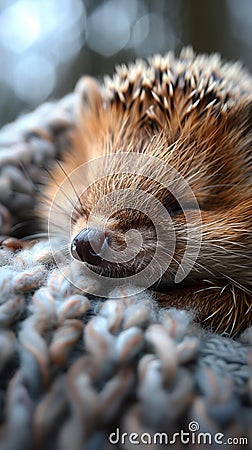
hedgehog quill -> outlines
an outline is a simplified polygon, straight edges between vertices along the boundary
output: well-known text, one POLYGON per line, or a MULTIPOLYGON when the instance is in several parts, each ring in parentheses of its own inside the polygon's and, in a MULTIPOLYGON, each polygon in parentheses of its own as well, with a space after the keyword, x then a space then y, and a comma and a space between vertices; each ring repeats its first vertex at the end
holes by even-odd
POLYGON ((48 201, 38 209, 46 221, 50 212, 55 233, 64 236, 68 241, 67 252, 95 274, 110 280, 116 279, 125 280, 152 289, 161 305, 196 310, 198 319, 206 326, 217 331, 237 334, 252 323, 251 301, 252 297, 252 157, 252 80, 249 74, 236 63, 223 63, 218 55, 195 55, 190 48, 185 48, 177 59, 171 52, 163 57, 157 55, 145 61, 139 60, 134 63, 117 67, 113 77, 106 77, 101 84, 91 77, 84 77, 77 86, 76 127, 71 136, 71 149, 65 153, 64 161, 54 167, 45 191, 48 201))

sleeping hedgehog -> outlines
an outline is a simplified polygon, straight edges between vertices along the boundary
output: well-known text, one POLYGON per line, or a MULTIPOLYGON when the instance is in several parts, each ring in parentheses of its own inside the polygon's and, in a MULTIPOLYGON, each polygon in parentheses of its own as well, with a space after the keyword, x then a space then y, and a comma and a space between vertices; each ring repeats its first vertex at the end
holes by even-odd
POLYGON ((96 275, 109 278, 132 279, 138 282, 143 271, 147 287, 154 291, 156 299, 161 305, 196 310, 199 321, 215 331, 238 334, 252 323, 251 301, 252 275, 252 185, 251 181, 252 159, 252 79, 239 64, 222 63, 218 55, 195 55, 190 48, 185 48, 177 59, 171 52, 163 57, 157 55, 145 61, 139 60, 132 64, 118 66, 113 78, 105 77, 103 85, 90 77, 84 77, 77 86, 76 126, 71 137, 71 150, 67 151, 62 162, 52 169, 51 179, 45 188, 46 204, 40 205, 39 212, 47 223, 48 213, 53 217, 56 234, 60 234, 68 241, 68 252, 96 275), (180 267, 184 275, 176 279, 180 267), (183 264, 185 252, 188 256, 183 264))

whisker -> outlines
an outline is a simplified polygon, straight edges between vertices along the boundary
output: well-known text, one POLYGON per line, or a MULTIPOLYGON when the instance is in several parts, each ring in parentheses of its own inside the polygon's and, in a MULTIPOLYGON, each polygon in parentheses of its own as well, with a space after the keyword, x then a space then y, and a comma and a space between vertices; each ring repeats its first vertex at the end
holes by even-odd
MULTIPOLYGON (((34 191, 35 192, 39 194, 46 199, 49 203, 51 205, 52 200, 43 190, 39 188, 39 185, 34 182, 31 176, 24 165, 25 164, 21 161, 19 161, 19 164, 24 173, 29 180, 31 181, 34 191)), ((64 210, 63 206, 54 202, 54 203, 60 210, 64 211, 64 210)), ((48 169, 44 168, 44 170, 48 173, 49 173, 48 169)))
POLYGON ((36 238, 37 239, 48 238, 48 233, 38 233, 30 235, 24 237, 19 240, 21 241, 25 241, 36 238))
MULTIPOLYGON (((55 178, 48 169, 45 168, 45 170, 49 176, 59 189, 65 197, 69 202, 72 207, 73 207, 80 215, 82 211, 81 211, 77 208, 75 203, 73 202, 71 197, 67 194, 63 188, 57 181, 55 178)), ((51 202, 51 199, 50 200, 51 202)))
MULTIPOLYGON (((66 177, 70 184, 76 196, 77 200, 78 201, 80 206, 83 213, 84 214, 85 214, 85 210, 84 210, 82 202, 81 202, 79 194, 78 194, 76 189, 70 177, 65 170, 59 161, 60 160, 56 160, 57 163, 60 168, 66 177)), ((76 205, 75 206, 76 208, 76 205)))

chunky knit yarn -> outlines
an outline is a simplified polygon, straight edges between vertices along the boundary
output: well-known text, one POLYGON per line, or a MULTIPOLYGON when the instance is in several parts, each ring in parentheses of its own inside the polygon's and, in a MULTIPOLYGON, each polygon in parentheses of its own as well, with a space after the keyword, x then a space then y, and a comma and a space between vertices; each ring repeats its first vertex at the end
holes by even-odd
MULTIPOLYGON (((68 280, 56 266, 50 251, 50 241, 31 239, 28 246, 14 239, 3 238, 0 256, 0 450, 91 450, 135 447, 128 437, 134 432, 146 438, 162 431, 171 439, 174 432, 185 431, 195 435, 195 431, 212 434, 223 433, 223 441, 229 437, 246 437, 251 446, 252 396, 252 330, 248 329, 238 340, 205 331, 195 322, 193 312, 159 308, 149 292, 134 294, 134 288, 119 288, 104 300, 97 297, 95 284, 76 270, 73 262, 68 265, 68 280), (117 439, 116 430, 126 434, 125 441, 117 439), (75 288, 76 276, 82 289, 75 288)), ((47 104, 2 129, 0 136, 0 198, 1 234, 11 236, 20 221, 26 223, 32 217, 37 184, 43 171, 63 150, 67 130, 74 124, 74 111, 75 93, 57 103, 47 104)), ((163 447, 153 440, 148 445, 142 442, 136 447, 153 449, 163 447)), ((178 439, 173 448, 182 448, 183 444, 178 439)), ((221 448, 213 440, 211 448, 221 448)), ((195 448, 191 440, 188 448, 195 448)), ((228 448, 240 448, 237 444, 228 448)))

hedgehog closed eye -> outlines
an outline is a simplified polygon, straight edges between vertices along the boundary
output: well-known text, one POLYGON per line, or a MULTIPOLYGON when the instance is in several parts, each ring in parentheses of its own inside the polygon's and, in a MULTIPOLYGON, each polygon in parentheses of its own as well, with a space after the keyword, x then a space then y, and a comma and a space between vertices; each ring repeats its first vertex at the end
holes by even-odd
POLYGON ((39 205, 38 214, 49 221, 51 233, 61 235, 68 243, 69 253, 84 269, 89 268, 92 273, 111 288, 114 282, 134 284, 141 289, 152 289, 161 306, 172 306, 196 310, 198 319, 206 326, 221 332, 236 334, 252 324, 252 203, 251 162, 252 140, 252 80, 250 75, 237 64, 223 63, 218 55, 195 55, 190 48, 185 48, 177 59, 172 53, 162 56, 158 55, 117 69, 112 77, 106 77, 102 84, 90 77, 84 77, 76 87, 75 128, 70 135, 71 147, 65 154, 64 161, 53 169, 45 189, 45 196, 51 200, 51 205, 39 205))

